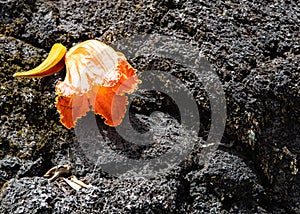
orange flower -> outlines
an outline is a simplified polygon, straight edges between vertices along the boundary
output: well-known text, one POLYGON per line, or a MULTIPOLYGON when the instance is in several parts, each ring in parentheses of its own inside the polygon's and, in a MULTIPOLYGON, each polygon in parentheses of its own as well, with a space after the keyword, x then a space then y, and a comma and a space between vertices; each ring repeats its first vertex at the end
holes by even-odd
POLYGON ((121 123, 126 111, 127 99, 126 94, 132 93, 138 86, 139 81, 135 70, 127 61, 124 55, 119 52, 115 52, 112 48, 101 42, 96 40, 88 40, 73 47, 66 53, 66 48, 61 44, 55 44, 52 48, 46 60, 34 69, 26 72, 19 72, 13 75, 16 77, 42 77, 51 75, 63 69, 66 64, 66 76, 64 81, 57 83, 56 88, 57 95, 55 104, 60 115, 62 124, 69 129, 74 127, 78 119, 86 114, 89 110, 93 110, 97 114, 101 115, 105 119, 104 123, 110 126, 116 126, 121 123))

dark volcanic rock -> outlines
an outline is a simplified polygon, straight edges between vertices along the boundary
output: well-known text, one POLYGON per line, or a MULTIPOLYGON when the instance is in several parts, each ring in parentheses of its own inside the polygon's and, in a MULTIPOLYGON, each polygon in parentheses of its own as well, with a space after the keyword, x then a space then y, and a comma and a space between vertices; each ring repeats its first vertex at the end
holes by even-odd
POLYGON ((35 177, 29 178, 23 178, 19 180, 15 179, 11 179, 8 184, 6 190, 3 195, 1 210, 2 213, 48 213, 53 205, 53 200, 58 197, 63 197, 63 192, 61 191, 59 195, 55 190, 55 186, 47 180, 43 178, 35 177), (15 202, 18 201, 18 203, 15 202))
MULTIPOLYGON (((300 139, 300 85, 300 45, 299 29, 300 23, 300 7, 297 1, 218 1, 169 0, 157 1, 106 1, 102 0, 54 1, 11 0, 0 2, 0 81, 0 110, 1 114, 0 155, 1 213, 54 213, 145 212, 152 213, 185 212, 242 213, 249 212, 300 213, 299 147, 300 139), (158 34, 181 40, 194 47, 198 48, 210 63, 222 82, 226 97, 227 113, 225 132, 222 139, 223 146, 203 162, 200 157, 201 146, 207 137, 211 121, 211 105, 200 78, 185 66, 174 60, 155 55, 149 44, 138 45, 134 43, 115 49, 130 52, 135 47, 135 53, 128 60, 141 73, 155 68, 166 74, 171 74, 181 80, 193 95, 197 103, 201 120, 200 133, 192 152, 180 165, 169 172, 151 179, 133 177, 124 179, 113 177, 97 166, 81 147, 80 140, 75 137, 76 132, 66 130, 59 122, 59 117, 54 105, 56 82, 64 77, 64 72, 42 79, 13 79, 13 73, 35 67, 43 60, 53 44, 60 42, 70 48, 76 43, 93 38, 99 39, 108 44, 117 44, 119 40, 144 33, 158 34), (58 164, 65 164, 70 161, 72 168, 71 173, 94 186, 77 192, 58 180, 52 183, 40 177, 51 167, 58 164)), ((136 146, 121 139, 115 129, 104 126, 101 118, 96 118, 98 128, 102 136, 99 142, 108 145, 109 149, 128 157, 142 160, 155 157, 167 151, 169 146, 180 140, 174 133, 183 136, 189 133, 180 126, 180 117, 172 100, 158 93, 145 93, 138 96, 131 107, 133 124, 138 131, 154 130, 157 134, 170 130, 165 136, 159 135, 151 146, 136 146), (153 111, 161 111, 170 115, 158 114, 155 120, 149 116, 153 111)), ((155 48, 160 51, 174 49, 170 43, 155 48)), ((179 48, 179 53, 186 54, 179 48)))
POLYGON ((221 212, 222 209, 227 209, 231 212, 252 213, 257 213, 266 212, 269 205, 266 200, 265 191, 258 178, 250 167, 246 165, 242 159, 236 156, 223 151, 218 151, 212 154, 205 166, 201 171, 192 171, 186 175, 190 183, 190 194, 193 199, 193 211, 198 210, 203 210, 206 212, 221 212), (207 207, 206 202, 212 203, 211 206, 207 207), (220 200, 216 200, 217 197, 220 200))

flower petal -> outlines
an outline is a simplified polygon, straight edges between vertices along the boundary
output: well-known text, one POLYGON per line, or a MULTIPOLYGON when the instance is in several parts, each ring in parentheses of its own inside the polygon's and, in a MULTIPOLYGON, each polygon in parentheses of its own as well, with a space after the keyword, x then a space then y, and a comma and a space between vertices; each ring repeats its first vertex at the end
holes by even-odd
POLYGON ((29 78, 42 77, 48 76, 58 72, 63 69, 65 65, 64 58, 64 57, 66 53, 66 47, 59 43, 53 45, 48 56, 40 65, 33 69, 29 71, 25 72, 18 72, 13 75, 15 77, 25 77, 29 78))
POLYGON ((74 95, 70 97, 62 96, 57 96, 55 104, 60 115, 60 120, 63 125, 67 128, 70 129, 74 127, 78 119, 86 115, 86 113, 90 110, 90 106, 88 97, 86 96, 82 96, 74 95))
POLYGON ((127 96, 123 96, 115 94, 115 93, 111 87, 107 87, 101 86, 103 87, 99 87, 95 100, 93 107, 95 114, 99 114, 100 115, 105 119, 104 123, 110 126, 117 126, 121 123, 126 111, 126 107, 128 103, 127 98, 127 96))
POLYGON ((66 66, 67 73, 65 79, 62 84, 58 85, 59 90, 64 96, 68 96, 72 93, 76 93, 81 95, 89 91, 94 85, 101 86, 105 86, 110 87, 116 84, 118 80, 120 75, 118 69, 117 70, 119 59, 125 59, 124 55, 117 52, 106 44, 96 40, 88 40, 78 44, 70 49, 67 53, 65 58, 66 66))
POLYGON ((125 93, 130 94, 135 90, 138 88, 138 84, 141 83, 136 74, 136 69, 135 69, 125 60, 120 60, 119 62, 118 69, 121 75, 120 74, 120 78, 118 82, 113 88, 114 91, 119 95, 124 95, 125 93))

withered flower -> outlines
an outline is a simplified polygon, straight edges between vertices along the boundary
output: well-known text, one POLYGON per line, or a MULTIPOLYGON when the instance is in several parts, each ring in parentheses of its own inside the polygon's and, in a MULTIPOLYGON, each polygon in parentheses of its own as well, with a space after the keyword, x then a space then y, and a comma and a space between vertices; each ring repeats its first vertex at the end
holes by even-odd
POLYGON ((116 51, 102 42, 95 40, 88 40, 78 44, 67 51, 65 46, 61 44, 55 44, 52 48, 47 58, 37 67, 29 71, 15 73, 13 77, 25 77, 32 78, 48 76, 60 71, 66 66, 66 76, 64 80, 57 83, 56 88, 56 99, 55 104, 60 115, 60 119, 62 124, 69 129, 74 127, 77 120, 91 110, 100 115, 105 119, 104 123, 110 126, 116 126, 121 123, 126 111, 126 107, 128 103, 126 94, 132 93, 138 86, 139 81, 134 68, 128 63, 125 57, 122 53, 116 51))

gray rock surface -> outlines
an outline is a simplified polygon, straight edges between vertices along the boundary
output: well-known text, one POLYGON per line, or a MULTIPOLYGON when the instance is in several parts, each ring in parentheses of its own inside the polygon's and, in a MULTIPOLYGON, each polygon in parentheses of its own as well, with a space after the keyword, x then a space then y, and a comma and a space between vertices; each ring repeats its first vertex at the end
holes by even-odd
MULTIPOLYGON (((99 0, 55 1, 9 0, 0 2, 0 81, 0 110, 1 114, 0 155, 1 213, 108 213, 112 212, 127 213, 293 213, 300 213, 300 179, 299 175, 300 139, 299 111, 300 107, 300 36, 300 7, 297 1, 225 1, 164 0, 160 1, 109 1, 99 0), (227 113, 226 127, 221 146, 205 162, 199 161, 200 148, 196 146, 188 157, 178 166, 169 172, 151 179, 133 177, 124 179, 111 176, 95 166, 82 150, 73 130, 66 130, 60 123, 54 104, 56 82, 64 78, 64 72, 41 79, 13 79, 13 73, 35 67, 44 59, 54 43, 61 42, 69 48, 79 42, 89 39, 98 39, 108 44, 113 44, 124 38, 144 33, 173 36, 199 48, 211 64, 221 81, 226 95, 227 113), (70 162, 72 166, 71 173, 94 187, 75 191, 59 180, 50 182, 41 176, 52 166, 70 162)), ((129 58, 130 63, 141 72, 152 69, 157 69, 176 76, 185 82, 198 104, 201 121, 201 130, 198 143, 205 142, 210 125, 210 105, 202 84, 185 68, 169 60, 152 55, 143 55, 129 58)), ((103 142, 119 153, 134 158, 148 158, 163 153, 166 148, 158 143, 165 139, 158 138, 152 147, 139 148, 121 140, 113 128, 105 127, 101 119, 97 118, 98 126, 104 136, 103 142)), ((165 111, 176 118, 176 109, 160 94, 144 94, 132 107, 133 112, 153 126, 149 114, 154 110, 165 111), (156 100, 162 100, 158 106, 156 100)), ((176 119, 162 117, 158 119, 167 122, 171 131, 183 134, 184 130, 178 128, 176 119)), ((147 130, 147 126, 139 125, 136 118, 137 129, 147 130)), ((164 128, 154 125, 158 133, 164 128)), ((175 142, 171 134, 166 141, 175 142)))

